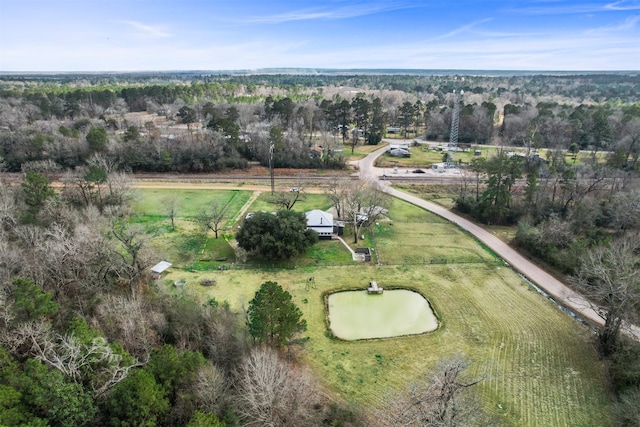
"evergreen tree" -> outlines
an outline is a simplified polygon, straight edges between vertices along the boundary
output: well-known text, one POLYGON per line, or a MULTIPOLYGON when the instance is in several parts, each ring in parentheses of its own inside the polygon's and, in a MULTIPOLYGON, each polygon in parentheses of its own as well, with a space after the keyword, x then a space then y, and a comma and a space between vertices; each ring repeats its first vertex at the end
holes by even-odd
POLYGON ((104 151, 107 149, 108 141, 108 137, 107 133, 104 129, 96 127, 92 127, 87 134, 86 139, 90 147, 94 151, 104 151))
POLYGON ((156 426, 161 419, 167 414, 170 408, 169 401, 164 397, 165 393, 163 387, 156 382, 153 375, 144 370, 139 370, 132 373, 114 388, 110 400, 106 402, 106 411, 109 415, 108 424, 112 426, 156 426))
POLYGON ((258 342, 277 347, 284 347, 292 338, 295 334, 306 330, 306 321, 302 319, 302 312, 292 301, 292 296, 275 282, 269 281, 263 284, 249 303, 247 327, 251 336, 258 342))
POLYGON ((37 215, 44 206, 47 199, 52 198, 55 194, 54 190, 49 185, 49 180, 44 176, 36 172, 28 171, 25 175, 25 181, 21 184, 22 186, 24 201, 27 206, 27 211, 24 213, 23 222, 28 223, 35 223, 37 215))

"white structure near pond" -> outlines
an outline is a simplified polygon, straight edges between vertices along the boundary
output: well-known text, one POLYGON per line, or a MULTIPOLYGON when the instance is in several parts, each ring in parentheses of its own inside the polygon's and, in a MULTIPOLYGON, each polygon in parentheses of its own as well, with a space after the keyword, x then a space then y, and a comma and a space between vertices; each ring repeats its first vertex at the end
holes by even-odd
POLYGON ((164 261, 161 261, 161 262, 152 267, 151 268, 151 272, 155 274, 160 274, 162 273, 172 266, 172 264, 168 262, 164 261))
POLYGON ((370 281, 369 286, 366 291, 370 294, 382 294, 383 292, 383 288, 378 286, 377 282, 375 281, 370 281))
POLYGON ((324 211, 320 210, 312 210, 305 213, 306 218, 307 222, 307 229, 311 229, 317 233, 320 239, 330 239, 334 232, 334 226, 333 215, 324 211))
POLYGON ((152 267, 151 268, 152 275, 153 279, 158 279, 164 271, 165 271, 173 265, 170 262, 162 261, 152 267))

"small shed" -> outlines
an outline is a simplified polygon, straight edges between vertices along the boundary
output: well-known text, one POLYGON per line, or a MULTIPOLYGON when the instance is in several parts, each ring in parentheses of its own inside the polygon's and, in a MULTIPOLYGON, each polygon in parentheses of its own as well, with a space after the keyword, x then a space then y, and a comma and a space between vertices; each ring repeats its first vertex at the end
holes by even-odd
POLYGON ((164 261, 162 261, 155 265, 155 266, 151 267, 151 271, 153 275, 154 278, 158 278, 162 273, 172 266, 172 264, 168 262, 164 261))
POLYGON ((361 248, 356 248, 355 253, 358 254, 362 254, 364 257, 364 261, 371 261, 371 253, 370 248, 366 247, 366 248, 359 247, 361 248))

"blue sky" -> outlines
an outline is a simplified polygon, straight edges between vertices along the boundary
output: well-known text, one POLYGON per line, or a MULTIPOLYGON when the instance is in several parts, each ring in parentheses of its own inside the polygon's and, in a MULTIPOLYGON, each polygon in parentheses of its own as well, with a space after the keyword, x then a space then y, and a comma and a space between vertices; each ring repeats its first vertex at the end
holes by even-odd
POLYGON ((382 0, 374 1, 335 0, 0 0, 0 71, 133 71, 156 70, 229 70, 274 67, 529 70, 640 70, 640 0, 601 1, 593 0, 501 0, 382 0))

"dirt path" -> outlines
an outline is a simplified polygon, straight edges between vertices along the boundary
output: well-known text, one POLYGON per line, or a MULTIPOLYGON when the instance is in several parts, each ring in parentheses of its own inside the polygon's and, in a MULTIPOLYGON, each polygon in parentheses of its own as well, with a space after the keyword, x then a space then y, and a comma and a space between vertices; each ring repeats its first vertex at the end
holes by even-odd
MULTIPOLYGON (((147 189, 173 189, 196 190, 202 189, 209 190, 240 190, 264 192, 271 192, 271 187, 267 185, 259 185, 251 184, 247 185, 234 183, 215 183, 213 182, 199 183, 172 182, 168 181, 164 182, 160 181, 149 182, 141 181, 137 181, 133 184, 136 188, 147 189)), ((325 192, 322 188, 312 187, 305 187, 303 192, 311 194, 322 194, 325 192)))
POLYGON ((252 195, 242 207, 240 210, 238 214, 234 219, 234 223, 237 223, 245 214, 253 202, 260 196, 261 192, 262 191, 255 191, 252 195))

